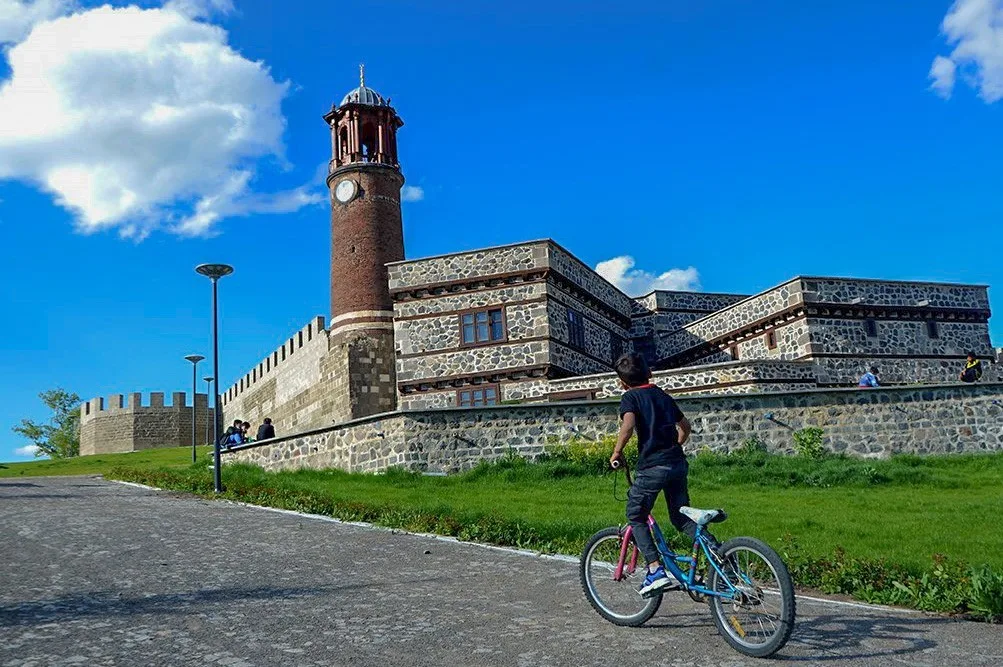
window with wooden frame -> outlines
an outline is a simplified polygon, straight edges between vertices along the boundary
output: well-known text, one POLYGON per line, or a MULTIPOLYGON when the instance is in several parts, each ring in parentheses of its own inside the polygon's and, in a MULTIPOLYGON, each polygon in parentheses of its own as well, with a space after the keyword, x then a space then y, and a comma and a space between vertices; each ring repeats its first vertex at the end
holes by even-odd
POLYGON ((737 361, 740 357, 738 345, 732 345, 728 348, 728 352, 732 360, 737 361))
POLYGON ((868 337, 878 337, 877 325, 876 320, 870 318, 865 320, 864 321, 864 326, 865 332, 868 337))
POLYGON ((494 308, 464 313, 460 315, 461 345, 475 345, 501 341, 505 340, 505 331, 503 313, 502 308, 494 308))
POLYGON ((777 349, 777 341, 776 334, 775 330, 771 330, 766 333, 766 345, 769 350, 777 349))
POLYGON ((567 317, 569 333, 569 344, 580 350, 585 350, 585 327, 583 315, 579 312, 569 308, 567 311, 567 317))
POLYGON ((940 338, 939 331, 939 323, 935 320, 927 320, 926 322, 927 330, 929 338, 934 339, 940 338))
POLYGON ((457 391, 457 405, 460 407, 479 407, 497 405, 499 400, 499 389, 498 385, 485 385, 474 388, 466 388, 457 391))

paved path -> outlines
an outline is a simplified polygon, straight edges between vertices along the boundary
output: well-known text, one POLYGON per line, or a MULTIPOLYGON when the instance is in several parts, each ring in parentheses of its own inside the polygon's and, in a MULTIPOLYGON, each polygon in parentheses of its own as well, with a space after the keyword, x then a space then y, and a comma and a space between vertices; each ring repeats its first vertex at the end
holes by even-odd
MULTIPOLYGON (((607 623, 591 610, 579 589, 576 565, 508 552, 185 497, 81 477, 0 480, 0 665, 7 667, 82 665, 224 665, 228 666, 371 665, 719 665, 732 667, 766 664, 734 653, 716 633, 707 609, 676 593, 644 629, 621 629, 607 623)), ((998 626, 953 621, 938 617, 799 601, 799 626, 781 659, 824 665, 1003 665, 1003 633, 998 626)))

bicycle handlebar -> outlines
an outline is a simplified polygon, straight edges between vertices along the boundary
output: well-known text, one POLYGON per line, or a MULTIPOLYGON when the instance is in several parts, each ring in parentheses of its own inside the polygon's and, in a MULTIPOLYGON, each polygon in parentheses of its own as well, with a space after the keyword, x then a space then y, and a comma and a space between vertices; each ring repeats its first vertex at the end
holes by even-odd
POLYGON ((632 483, 629 465, 627 463, 625 459, 619 459, 612 462, 611 466, 614 471, 619 469, 622 467, 624 471, 627 484, 629 487, 632 483))

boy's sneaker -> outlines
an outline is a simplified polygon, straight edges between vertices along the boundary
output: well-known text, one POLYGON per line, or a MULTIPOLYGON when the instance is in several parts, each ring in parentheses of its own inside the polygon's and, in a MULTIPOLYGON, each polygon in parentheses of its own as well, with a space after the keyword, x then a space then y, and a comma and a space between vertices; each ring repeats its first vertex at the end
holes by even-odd
POLYGON ((653 572, 648 572, 644 581, 639 589, 639 594, 643 597, 649 597, 655 593, 672 586, 673 580, 669 578, 662 566, 660 566, 653 572))

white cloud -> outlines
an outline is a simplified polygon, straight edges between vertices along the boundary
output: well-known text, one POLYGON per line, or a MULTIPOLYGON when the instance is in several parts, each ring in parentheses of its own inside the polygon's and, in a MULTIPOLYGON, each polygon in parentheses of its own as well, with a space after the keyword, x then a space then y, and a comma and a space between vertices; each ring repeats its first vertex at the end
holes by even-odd
POLYGON ((694 291, 700 288, 698 271, 693 267, 682 269, 674 268, 657 275, 635 268, 635 259, 630 256, 619 256, 596 264, 596 272, 630 296, 641 296, 657 289, 662 290, 694 291))
POLYGON ((929 76, 932 80, 931 87, 937 94, 946 99, 951 97, 955 81, 956 66, 952 60, 938 55, 934 60, 930 70, 929 76))
POLYGON ((162 5, 164 9, 177 12, 192 18, 207 18, 217 14, 223 15, 228 14, 234 11, 234 6, 232 0, 169 0, 162 5))
POLYGON ((929 75, 932 80, 931 88, 942 97, 949 97, 953 89, 957 71, 961 72, 963 80, 978 90, 979 94, 986 102, 991 103, 1003 98, 1003 0, 956 0, 949 9, 940 27, 953 50, 948 57, 938 56, 934 59, 929 75))
POLYGON ((38 23, 28 37, 7 52, 12 76, 0 85, 0 178, 27 180, 52 193, 57 202, 75 213, 78 229, 87 232, 115 228, 125 237, 141 238, 160 225, 182 235, 207 235, 221 218, 264 212, 285 212, 326 199, 312 183, 292 190, 269 194, 253 192, 257 162, 268 158, 285 167, 282 137, 286 125, 280 106, 290 84, 274 81, 264 63, 247 60, 228 46, 226 31, 192 17, 233 8, 229 0, 170 2, 171 8, 151 9, 101 7, 38 23))
POLYGON ((402 201, 407 202, 413 202, 422 201, 424 198, 424 191, 422 187, 418 186, 405 185, 402 189, 401 194, 402 201))
POLYGON ((57 17, 67 12, 71 6, 70 0, 0 0, 0 44, 19 42, 27 36, 35 24, 57 17))
POLYGON ((19 456, 35 456, 38 450, 38 446, 31 444, 33 445, 28 445, 15 449, 15 454, 19 456))

